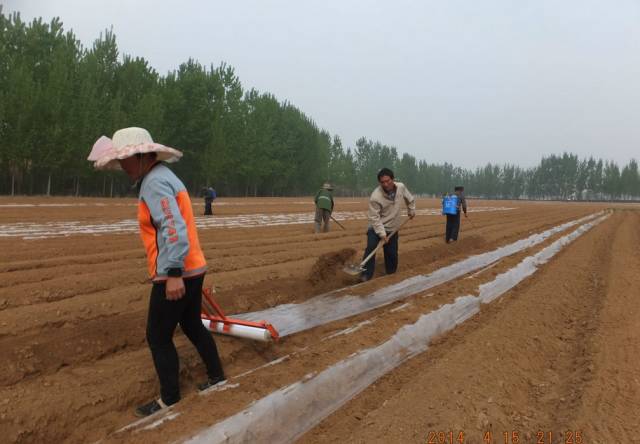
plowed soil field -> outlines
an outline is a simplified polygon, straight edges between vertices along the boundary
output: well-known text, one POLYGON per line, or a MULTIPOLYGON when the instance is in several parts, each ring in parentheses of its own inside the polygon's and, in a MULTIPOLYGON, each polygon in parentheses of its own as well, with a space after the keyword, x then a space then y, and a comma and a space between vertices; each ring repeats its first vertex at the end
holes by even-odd
MULTIPOLYGON (((582 442, 640 442, 640 211, 634 206, 573 203, 469 200, 469 220, 463 219, 459 242, 444 244, 444 223, 436 200, 418 199, 419 214, 400 234, 400 264, 397 274, 385 276, 380 253, 376 277, 363 285, 340 271, 345 263, 360 262, 366 239, 366 199, 336 199, 336 216, 347 230, 333 224, 331 233, 313 234, 311 198, 218 199, 212 217, 198 217, 200 241, 208 262, 207 284, 215 287, 217 300, 229 315, 252 312, 313 300, 319 295, 344 290, 363 298, 379 290, 446 267, 589 215, 606 214, 607 218, 573 241, 530 276, 456 328, 435 338, 426 350, 392 368, 356 396, 328 411, 321 421, 301 427, 294 437, 304 443, 329 442, 467 443, 582 442)), ((275 391, 316 374, 358 353, 384 343, 404 326, 464 295, 476 295, 478 288, 577 228, 578 224, 482 268, 378 308, 287 335, 276 343, 259 343, 231 337, 215 336, 229 382, 220 389, 198 394, 194 386, 205 378, 204 368, 192 346, 178 329, 175 339, 181 361, 182 401, 155 419, 135 423, 134 407, 157 396, 159 387, 144 336, 149 290, 143 249, 135 227, 135 199, 2 199, 0 203, 0 424, 1 442, 173 442, 185 440, 240 412, 275 391)), ((195 213, 202 213, 202 204, 195 202, 195 213)))

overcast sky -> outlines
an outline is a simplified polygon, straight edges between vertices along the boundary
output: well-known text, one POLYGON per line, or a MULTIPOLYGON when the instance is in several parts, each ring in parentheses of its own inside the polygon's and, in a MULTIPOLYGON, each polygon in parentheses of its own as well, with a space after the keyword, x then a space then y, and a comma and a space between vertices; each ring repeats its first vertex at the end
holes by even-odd
POLYGON ((61 17, 66 29, 70 29, 88 47, 104 28, 113 27, 121 53, 144 57, 162 75, 192 57, 206 65, 226 62, 235 68, 246 90, 252 87, 293 103, 330 133, 340 135, 345 146, 352 146, 361 135, 377 140, 431 162, 447 162, 470 168, 492 161, 532 166, 544 155, 568 150, 583 156, 593 155, 626 164, 640 150, 640 0, 547 0, 517 1, 510 0, 372 1, 298 1, 112 0, 0 0, 6 13, 19 10, 24 19, 61 17))

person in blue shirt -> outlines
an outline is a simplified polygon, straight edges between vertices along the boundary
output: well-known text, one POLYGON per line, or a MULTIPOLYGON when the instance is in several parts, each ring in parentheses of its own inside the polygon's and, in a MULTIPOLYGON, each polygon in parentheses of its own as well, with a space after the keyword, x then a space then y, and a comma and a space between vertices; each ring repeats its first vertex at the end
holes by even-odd
POLYGON ((453 195, 445 194, 442 200, 443 210, 443 214, 446 215, 446 226, 445 239, 446 243, 450 243, 452 241, 457 241, 460 227, 460 216, 461 210, 467 218, 467 209, 466 200, 464 194, 464 186, 456 186, 453 195))

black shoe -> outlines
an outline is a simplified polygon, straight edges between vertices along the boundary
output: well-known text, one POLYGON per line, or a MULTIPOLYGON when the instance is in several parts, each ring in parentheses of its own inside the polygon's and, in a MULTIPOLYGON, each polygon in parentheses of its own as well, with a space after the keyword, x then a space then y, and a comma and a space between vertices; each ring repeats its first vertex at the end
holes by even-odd
POLYGON ((207 389, 212 387, 222 382, 223 382, 227 381, 224 375, 213 378, 209 378, 204 382, 197 385, 198 390, 201 391, 207 390, 207 389))
POLYGON ((140 406, 135 409, 135 415, 138 417, 146 417, 152 415, 158 411, 169 407, 160 400, 154 400, 144 405, 140 406))

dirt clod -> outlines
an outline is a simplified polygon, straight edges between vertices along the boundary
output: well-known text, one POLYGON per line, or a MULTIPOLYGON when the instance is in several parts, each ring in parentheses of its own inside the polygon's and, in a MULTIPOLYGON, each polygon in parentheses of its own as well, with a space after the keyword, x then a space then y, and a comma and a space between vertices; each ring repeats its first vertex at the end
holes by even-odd
POLYGON ((338 271, 355 255, 356 251, 351 248, 346 248, 336 252, 328 253, 321 255, 313 266, 307 280, 315 286, 329 279, 334 279, 338 271))

